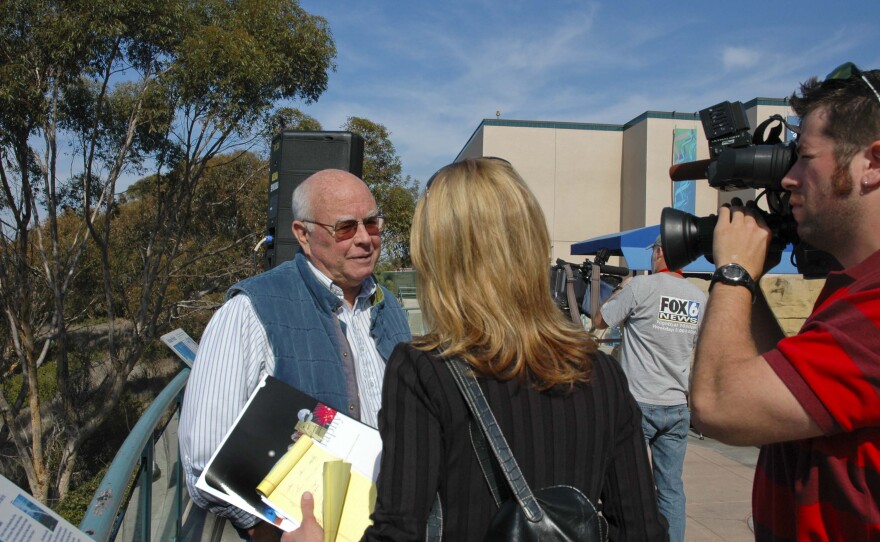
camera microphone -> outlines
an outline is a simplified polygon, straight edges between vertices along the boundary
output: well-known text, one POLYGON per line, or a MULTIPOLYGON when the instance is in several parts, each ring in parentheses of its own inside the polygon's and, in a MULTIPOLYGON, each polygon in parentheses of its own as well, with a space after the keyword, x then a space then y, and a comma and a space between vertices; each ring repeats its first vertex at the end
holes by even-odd
POLYGON ((672 165, 669 170, 669 176, 672 181, 683 181, 701 179, 708 179, 708 168, 712 161, 711 159, 704 159, 672 165))

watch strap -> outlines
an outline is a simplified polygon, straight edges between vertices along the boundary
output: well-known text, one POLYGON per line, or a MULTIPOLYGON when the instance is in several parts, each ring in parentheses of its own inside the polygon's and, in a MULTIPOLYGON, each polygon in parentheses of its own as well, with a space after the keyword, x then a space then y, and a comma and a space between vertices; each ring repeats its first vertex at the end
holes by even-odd
POLYGON ((752 301, 754 302, 756 298, 758 285, 752 278, 748 271, 739 264, 731 263, 720 266, 716 269, 712 276, 709 289, 711 291, 712 287, 718 282, 729 285, 742 286, 748 289, 752 295, 752 301), (739 279, 732 279, 724 274, 725 268, 736 267, 741 275, 739 279))

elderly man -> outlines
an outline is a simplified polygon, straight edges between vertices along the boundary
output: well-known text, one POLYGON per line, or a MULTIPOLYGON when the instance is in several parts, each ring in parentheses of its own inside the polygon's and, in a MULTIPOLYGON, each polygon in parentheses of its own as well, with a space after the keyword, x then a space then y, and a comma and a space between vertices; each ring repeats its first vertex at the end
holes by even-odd
POLYGON ((195 488, 195 482, 263 374, 271 374, 336 409, 375 427, 381 402, 381 389, 385 363, 397 343, 411 339, 406 315, 392 294, 374 280, 372 274, 379 255, 384 220, 367 185, 357 177, 345 171, 329 169, 314 173, 293 191, 293 231, 303 251, 295 259, 230 287, 225 304, 213 316, 204 333, 186 391, 180 424, 180 444, 187 485, 196 505, 228 518, 244 537, 256 540, 277 540, 281 532, 244 511, 216 501, 195 488))
POLYGON ((820 83, 814 78, 801 85, 801 95, 792 95, 791 106, 801 118, 796 161, 783 180, 800 239, 835 256, 844 270, 830 273, 809 317, 796 335, 785 338, 757 284, 764 268, 771 233, 753 206, 736 201, 720 209, 712 247, 716 270, 693 369, 692 400, 694 423, 706 434, 735 445, 762 445, 754 480, 753 511, 756 540, 880 540, 880 273, 880 71, 863 72, 846 63, 820 83))

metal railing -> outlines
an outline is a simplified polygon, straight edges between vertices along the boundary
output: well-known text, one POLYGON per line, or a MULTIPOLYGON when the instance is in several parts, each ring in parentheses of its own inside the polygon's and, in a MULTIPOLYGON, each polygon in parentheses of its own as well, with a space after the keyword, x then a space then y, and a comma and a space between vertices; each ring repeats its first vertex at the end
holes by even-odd
POLYGON ((415 336, 424 334, 425 330, 421 311, 418 307, 413 308, 411 307, 404 307, 407 316, 407 320, 412 334, 415 336))
POLYGON ((175 541, 180 539, 184 484, 177 440, 176 425, 184 388, 191 370, 185 367, 163 390, 140 418, 116 455, 100 484, 79 527, 85 533, 98 542, 115 541, 120 531, 125 534, 124 539, 150 542, 155 535, 156 540, 175 541), (154 496, 153 486, 157 476, 167 478, 162 496, 154 496), (160 497, 163 505, 158 508, 153 506, 154 497, 160 497), (156 448, 158 442, 162 443, 160 450, 162 458, 157 458, 156 448))
POLYGON ((415 299, 417 291, 416 287, 399 286, 398 289, 398 299, 402 301, 404 299, 415 299))

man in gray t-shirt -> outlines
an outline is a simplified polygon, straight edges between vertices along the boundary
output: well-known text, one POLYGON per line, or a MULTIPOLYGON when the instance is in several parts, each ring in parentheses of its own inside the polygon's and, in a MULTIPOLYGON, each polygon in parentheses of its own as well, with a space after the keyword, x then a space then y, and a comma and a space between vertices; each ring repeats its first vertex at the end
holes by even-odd
POLYGON ((621 364, 627 376, 630 389, 642 409, 644 434, 651 453, 659 507, 669 523, 670 542, 683 542, 686 518, 682 471, 690 422, 687 400, 691 356, 694 349, 706 295, 678 272, 667 270, 659 236, 651 246, 653 274, 636 276, 624 282, 605 303, 594 320, 596 328, 623 325, 623 340, 621 352, 621 364))

